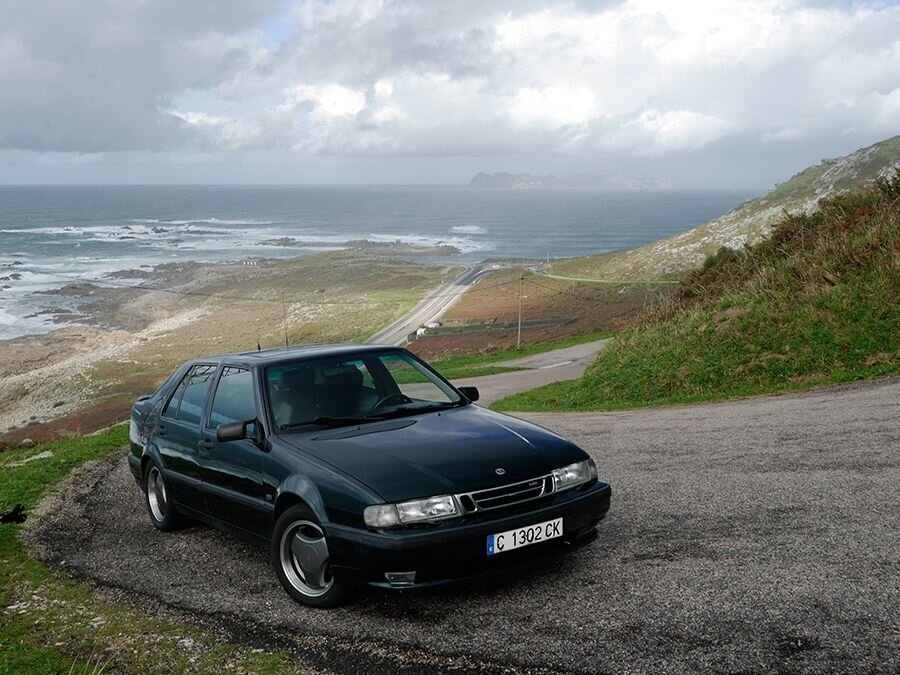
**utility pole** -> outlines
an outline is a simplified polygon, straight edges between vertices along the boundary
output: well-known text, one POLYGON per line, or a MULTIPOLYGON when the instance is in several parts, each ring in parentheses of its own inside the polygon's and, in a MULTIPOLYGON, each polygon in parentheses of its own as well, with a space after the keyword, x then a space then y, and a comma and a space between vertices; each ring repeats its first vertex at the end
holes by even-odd
POLYGON ((287 320, 287 316, 285 296, 283 291, 281 295, 282 297, 283 319, 284 334, 285 344, 285 349, 288 349, 289 345, 288 336, 287 320))
POLYGON ((520 282, 518 304, 518 318, 517 341, 517 347, 516 345, 517 352, 520 348, 521 342, 522 311, 523 284, 525 275, 524 272, 520 276, 520 282))

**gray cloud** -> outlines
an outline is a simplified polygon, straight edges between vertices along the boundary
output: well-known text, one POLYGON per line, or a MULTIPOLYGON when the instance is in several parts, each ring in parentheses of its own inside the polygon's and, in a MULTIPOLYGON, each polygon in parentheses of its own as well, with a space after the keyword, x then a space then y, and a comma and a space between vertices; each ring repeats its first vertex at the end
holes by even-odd
POLYGON ((294 158, 484 157, 568 157, 579 167, 592 158, 619 158, 619 163, 673 165, 726 148, 767 147, 773 157, 850 146, 900 132, 900 10, 897 6, 772 0, 681 3, 665 0, 591 1, 353 0, 295 2, 187 1, 67 3, 36 0, 0 5, 0 150, 58 153, 160 153, 166 163, 186 161, 281 163, 294 158), (275 40, 266 27, 274 20, 282 26, 275 40))
POLYGON ((84 152, 171 148, 190 142, 193 131, 167 113, 167 105, 175 95, 190 90, 212 88, 251 64, 255 46, 244 34, 280 6, 278 2, 257 1, 250 3, 234 0, 212 3, 189 0, 146 2, 123 1, 79 2, 32 0, 0 4, 0 90, 4 101, 0 109, 0 144, 3 148, 84 152))

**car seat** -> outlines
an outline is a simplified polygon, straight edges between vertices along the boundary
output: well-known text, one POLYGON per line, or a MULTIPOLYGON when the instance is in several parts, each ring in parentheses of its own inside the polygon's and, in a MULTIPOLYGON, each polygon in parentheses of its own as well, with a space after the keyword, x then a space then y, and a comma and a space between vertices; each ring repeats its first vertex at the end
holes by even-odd
POLYGON ((374 389, 363 386, 364 377, 362 372, 355 366, 350 365, 330 368, 323 371, 319 390, 318 407, 321 415, 338 417, 343 416, 350 416, 371 410, 378 397, 374 389))
POLYGON ((315 384, 315 372, 309 368, 302 368, 285 372, 280 382, 278 390, 273 392, 273 413, 276 425, 280 427, 301 422, 310 421, 319 415, 316 404, 315 384))

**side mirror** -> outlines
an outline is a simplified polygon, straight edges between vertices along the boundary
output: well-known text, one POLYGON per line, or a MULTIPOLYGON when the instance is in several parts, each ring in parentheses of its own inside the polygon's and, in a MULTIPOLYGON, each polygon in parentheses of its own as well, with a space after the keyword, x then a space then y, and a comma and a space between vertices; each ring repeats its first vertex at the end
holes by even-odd
POLYGON ((475 402, 479 400, 480 396, 479 392, 477 387, 471 386, 462 386, 457 389, 471 402, 475 402))
POLYGON ((219 442, 224 442, 247 439, 251 440, 258 444, 262 442, 261 435, 262 435, 260 426, 256 419, 245 421, 218 425, 216 429, 216 437, 219 442))

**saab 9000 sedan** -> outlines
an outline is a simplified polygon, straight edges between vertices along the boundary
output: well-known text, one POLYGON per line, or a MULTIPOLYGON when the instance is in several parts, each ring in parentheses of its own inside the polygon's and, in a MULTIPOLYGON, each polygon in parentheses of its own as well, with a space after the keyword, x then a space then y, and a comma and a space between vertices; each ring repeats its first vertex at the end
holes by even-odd
POLYGON ((150 519, 159 530, 174 530, 183 516, 199 520, 269 547, 274 571, 286 591, 299 602, 316 607, 334 607, 355 585, 410 590, 489 574, 594 538, 596 525, 609 509, 610 486, 598 480, 594 462, 581 448, 542 427, 476 406, 477 388, 456 388, 408 350, 383 346, 331 345, 288 348, 211 357, 185 363, 155 394, 139 398, 132 411, 129 468, 144 491, 150 519))

